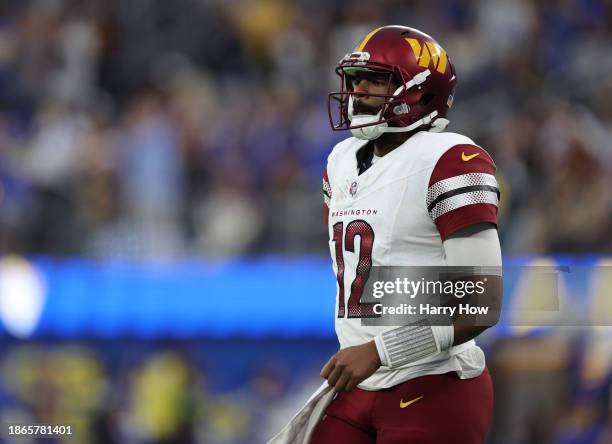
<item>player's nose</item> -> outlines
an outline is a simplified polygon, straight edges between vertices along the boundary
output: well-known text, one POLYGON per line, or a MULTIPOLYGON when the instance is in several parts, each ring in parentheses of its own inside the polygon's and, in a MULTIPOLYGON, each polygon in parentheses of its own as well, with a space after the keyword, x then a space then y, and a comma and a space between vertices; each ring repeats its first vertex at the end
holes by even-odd
POLYGON ((354 91, 358 93, 369 93, 370 83, 368 80, 364 79, 360 79, 354 86, 354 91))

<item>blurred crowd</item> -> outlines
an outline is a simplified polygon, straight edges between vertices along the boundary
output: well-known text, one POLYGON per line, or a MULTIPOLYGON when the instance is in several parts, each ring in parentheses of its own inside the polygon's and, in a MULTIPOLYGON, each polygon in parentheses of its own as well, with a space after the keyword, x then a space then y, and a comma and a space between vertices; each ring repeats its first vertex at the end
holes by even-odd
POLYGON ((0 3, 0 250, 20 253, 135 258, 201 255, 210 257, 267 253, 322 253, 326 249, 320 182, 325 158, 335 143, 348 135, 329 130, 326 93, 339 87, 333 66, 371 29, 382 24, 403 24, 419 28, 439 39, 457 66, 459 84, 449 130, 467 134, 494 155, 503 189, 500 226, 505 254, 608 251, 612 244, 611 204, 612 132, 612 3, 604 0, 436 0, 432 1, 304 0, 142 0, 135 2, 84 0, 5 0, 0 3))
MULTIPOLYGON (((55 437, 35 442, 81 444, 257 444, 265 442, 283 427, 321 382, 317 372, 337 346, 333 340, 310 343, 303 339, 296 354, 296 341, 257 342, 239 341, 215 346, 214 342, 171 343, 105 342, 4 344, 0 360, 0 424, 6 432, 8 424, 40 424, 71 425, 73 433, 70 437, 55 437), (258 357, 247 359, 254 349, 258 357)), ((612 441, 612 338, 610 330, 588 331, 566 328, 552 334, 511 339, 497 339, 486 348, 496 390, 496 408, 493 425, 487 444, 606 444, 612 441)))
MULTIPOLYGON (((261 342, 226 345, 226 349, 235 350, 243 356, 256 346, 262 356, 246 365, 235 362, 241 357, 212 351, 215 345, 198 343, 97 342, 6 344, 0 360, 0 421, 4 442, 30 442, 24 437, 11 437, 6 433, 9 424, 46 424, 71 426, 71 435, 49 437, 36 443, 102 444, 262 444, 285 425, 289 415, 294 413, 319 384, 318 369, 312 368, 312 360, 323 360, 335 347, 334 341, 328 341, 312 356, 303 355, 297 363, 286 357, 270 361, 268 354, 279 345, 265 347, 261 342), (300 364, 300 371, 288 372, 292 364, 300 364)), ((296 344, 287 341, 281 350, 287 351, 296 344)))

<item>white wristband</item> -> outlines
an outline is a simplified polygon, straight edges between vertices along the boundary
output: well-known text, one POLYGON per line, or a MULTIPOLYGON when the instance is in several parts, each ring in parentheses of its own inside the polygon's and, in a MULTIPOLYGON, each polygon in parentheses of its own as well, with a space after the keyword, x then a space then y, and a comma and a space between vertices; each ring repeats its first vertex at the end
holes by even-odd
POLYGON ((414 324, 396 328, 385 332, 375 338, 375 342, 380 359, 382 365, 392 368, 396 368, 427 357, 436 355, 442 351, 448 350, 452 345, 454 338, 454 329, 452 325, 448 326, 430 326, 427 321, 421 321, 414 324))

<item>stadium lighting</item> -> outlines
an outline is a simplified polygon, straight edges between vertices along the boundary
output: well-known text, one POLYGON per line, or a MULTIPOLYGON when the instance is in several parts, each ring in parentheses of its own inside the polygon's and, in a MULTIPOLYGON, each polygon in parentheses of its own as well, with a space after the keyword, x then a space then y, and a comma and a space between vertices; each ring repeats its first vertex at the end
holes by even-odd
POLYGON ((24 339, 32 335, 38 324, 45 304, 46 294, 46 286, 44 278, 32 264, 22 257, 16 256, 7 256, 0 261, 0 318, 6 330, 13 336, 24 339))

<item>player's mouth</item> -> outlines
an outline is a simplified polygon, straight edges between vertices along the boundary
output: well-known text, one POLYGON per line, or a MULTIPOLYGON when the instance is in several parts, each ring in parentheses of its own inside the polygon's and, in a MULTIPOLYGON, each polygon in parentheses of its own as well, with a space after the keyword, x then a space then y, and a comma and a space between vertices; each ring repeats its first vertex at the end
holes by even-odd
POLYGON ((362 100, 356 99, 353 105, 353 115, 376 115, 381 109, 382 105, 375 106, 364 104, 362 100))

